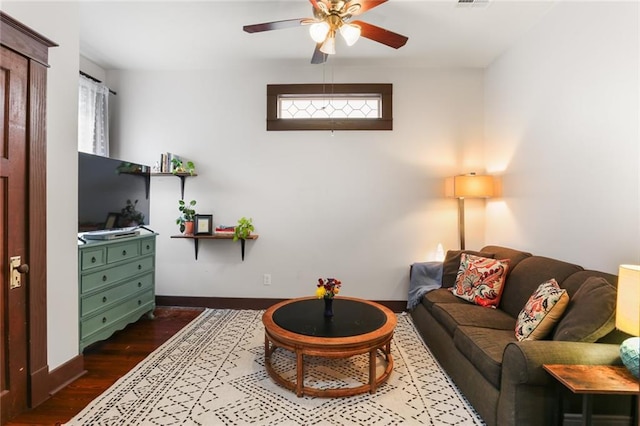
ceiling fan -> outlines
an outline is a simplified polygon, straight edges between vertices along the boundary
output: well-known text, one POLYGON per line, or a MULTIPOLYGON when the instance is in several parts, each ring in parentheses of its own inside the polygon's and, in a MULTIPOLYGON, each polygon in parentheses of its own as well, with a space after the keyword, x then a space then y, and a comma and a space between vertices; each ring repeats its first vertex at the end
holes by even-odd
POLYGON ((335 36, 338 31, 349 46, 353 45, 361 36, 385 45, 398 49, 406 44, 408 37, 393 32, 377 26, 359 20, 351 21, 352 18, 384 3, 389 0, 353 0, 349 1, 337 0, 309 0, 313 7, 313 18, 303 18, 284 20, 244 26, 243 31, 251 33, 289 28, 308 24, 311 38, 317 43, 311 60, 311 64, 321 64, 327 60, 328 55, 335 54, 335 36))

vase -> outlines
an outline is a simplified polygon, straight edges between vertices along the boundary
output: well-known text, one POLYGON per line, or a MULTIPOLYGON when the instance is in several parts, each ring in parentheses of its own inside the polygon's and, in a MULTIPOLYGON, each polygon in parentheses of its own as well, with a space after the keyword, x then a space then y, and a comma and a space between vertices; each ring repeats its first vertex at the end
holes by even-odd
POLYGON ((324 316, 325 318, 329 318, 333 317, 333 298, 324 298, 324 305, 325 303, 324 312, 324 316))
POLYGON ((193 235, 194 231, 194 222, 192 221, 188 221, 184 223, 185 227, 185 229, 184 234, 189 235, 193 235))

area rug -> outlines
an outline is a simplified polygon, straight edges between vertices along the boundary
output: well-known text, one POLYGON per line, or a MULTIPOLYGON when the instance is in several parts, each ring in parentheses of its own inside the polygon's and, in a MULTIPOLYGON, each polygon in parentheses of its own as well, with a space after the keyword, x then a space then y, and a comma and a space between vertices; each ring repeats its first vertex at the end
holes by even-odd
MULTIPOLYGON (((394 360, 394 369, 388 381, 379 386, 375 394, 368 393, 346 398, 297 397, 294 393, 275 384, 266 372, 264 365, 264 330, 261 319, 263 311, 245 310, 206 310, 106 391, 67 424, 72 425, 379 425, 484 425, 481 419, 434 359, 413 325, 410 315, 399 314, 391 349, 394 360)), ((316 358, 305 359, 305 384, 317 387, 345 386, 361 380, 367 382, 368 355, 339 360, 316 358)), ((295 357, 288 351, 279 348, 273 355, 274 368, 283 375, 295 378, 295 357)), ((379 358, 380 369, 383 363, 379 358)))

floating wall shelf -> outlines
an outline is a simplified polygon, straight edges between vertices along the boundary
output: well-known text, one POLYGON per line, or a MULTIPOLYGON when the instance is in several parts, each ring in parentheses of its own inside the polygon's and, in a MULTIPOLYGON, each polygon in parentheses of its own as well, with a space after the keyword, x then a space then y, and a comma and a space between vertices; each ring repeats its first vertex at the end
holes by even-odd
MULTIPOLYGON (((197 260, 198 256, 199 244, 199 240, 233 240, 233 234, 229 234, 197 235, 174 235, 170 238, 183 239, 191 239, 194 241, 195 253, 195 259, 197 260)), ((240 238, 242 260, 244 260, 245 246, 245 240, 240 238)), ((250 240, 255 240, 260 236, 257 234, 252 234, 245 239, 250 240)))
POLYGON ((179 178, 181 182, 181 199, 184 199, 184 195, 185 179, 188 177, 194 177, 198 175, 196 174, 185 173, 187 172, 183 173, 151 173, 152 178, 153 177, 174 176, 179 178))

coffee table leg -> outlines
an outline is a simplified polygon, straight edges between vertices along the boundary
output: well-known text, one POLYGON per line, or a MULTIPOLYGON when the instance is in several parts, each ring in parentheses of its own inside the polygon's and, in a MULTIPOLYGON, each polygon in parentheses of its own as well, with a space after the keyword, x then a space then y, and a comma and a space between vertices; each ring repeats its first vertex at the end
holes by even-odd
POLYGON ((298 397, 303 396, 303 392, 304 362, 303 353, 300 351, 296 351, 296 362, 297 372, 296 393, 298 397))
POLYGON ((370 393, 373 394, 376 392, 376 359, 377 349, 372 349, 369 354, 369 381, 370 393))
POLYGON ((269 357, 269 340, 265 332, 265 341, 264 345, 265 353, 265 362, 269 357))

